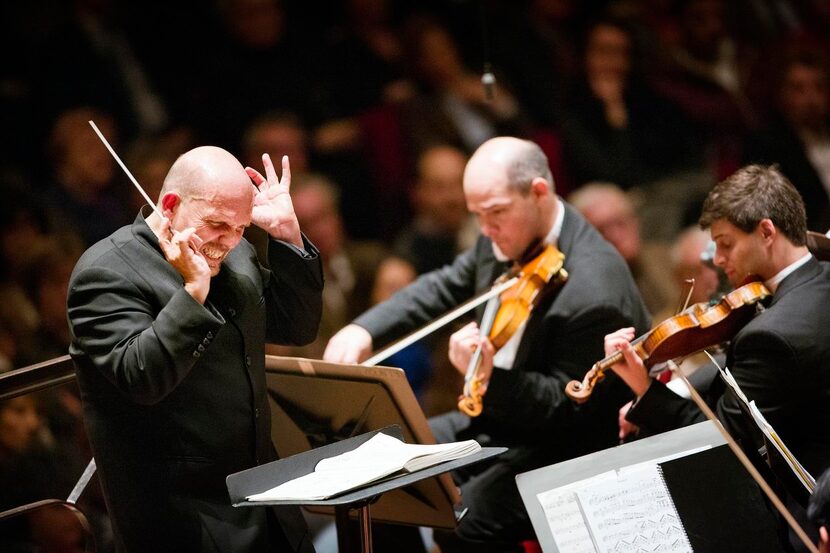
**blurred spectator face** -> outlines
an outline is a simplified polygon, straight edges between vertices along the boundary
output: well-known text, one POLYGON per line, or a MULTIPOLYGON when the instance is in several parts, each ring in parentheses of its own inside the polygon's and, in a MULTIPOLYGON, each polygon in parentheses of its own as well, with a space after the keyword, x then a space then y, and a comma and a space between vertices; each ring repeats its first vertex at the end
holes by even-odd
POLYGON ((93 120, 110 143, 115 144, 115 125, 111 118, 90 108, 79 108, 67 111, 60 116, 53 128, 50 138, 50 144, 55 172, 62 186, 79 200, 94 198, 98 193, 108 187, 114 178, 115 164, 110 154, 90 127, 88 121, 93 120))
POLYGON ((281 3, 277 0, 227 0, 225 4, 224 15, 227 21, 229 33, 237 42, 255 50, 266 50, 275 46, 279 43, 282 37, 284 28, 284 16, 281 3))
POLYGON ((711 61, 717 58, 721 42, 726 34, 723 11, 723 3, 719 0, 690 0, 683 11, 682 20, 683 30, 686 47, 692 55, 704 60, 711 61))
POLYGON ((581 199, 575 201, 574 205, 585 217, 615 248, 629 264, 635 261, 640 251, 639 222, 631 202, 624 192, 615 187, 610 187, 606 185, 589 185, 582 190, 578 191, 574 195, 582 195, 581 199))
POLYGON ((0 447, 15 453, 20 453, 26 450, 31 444, 41 426, 41 418, 36 401, 30 396, 20 396, 0 403, 0 447))
POLYGON ((438 26, 431 26, 423 30, 418 39, 418 56, 417 65, 425 81, 435 86, 445 84, 455 79, 465 72, 456 46, 452 38, 446 30, 438 26))
POLYGON ((263 153, 267 153, 275 160, 281 159, 283 155, 288 155, 292 172, 301 173, 308 170, 308 153, 307 138, 305 130, 297 124, 286 121, 264 121, 254 126, 246 136, 246 151, 244 156, 247 164, 253 167, 258 167, 262 164, 261 157, 263 153))
POLYGON ((425 151, 418 163, 418 180, 414 194, 414 203, 419 215, 427 218, 439 228, 452 233, 458 231, 468 217, 463 189, 463 177, 467 158, 457 149, 449 147, 436 147, 425 151))
POLYGON ((330 258, 337 254, 342 247, 344 236, 342 220, 337 208, 335 194, 324 185, 311 181, 291 192, 294 209, 301 229, 319 250, 323 259, 330 258))
POLYGON ((715 293, 718 287, 718 276, 715 270, 703 263, 701 256, 706 249, 709 241, 709 233, 698 228, 690 228, 681 234, 673 247, 672 254, 673 269, 676 280, 681 289, 686 279, 694 279, 695 283, 690 300, 691 304, 695 303, 708 302, 710 297, 715 293))
POLYGON ((408 262, 400 258, 395 257, 391 257, 382 261, 378 267, 372 291, 372 303, 377 304, 387 300, 399 290, 411 283, 416 277, 416 272, 413 266, 408 262))
POLYGON ((825 125, 828 114, 828 91, 827 74, 820 68, 797 63, 789 68, 785 75, 780 94, 781 111, 791 125, 797 128, 820 129, 825 125))
POLYGON ((597 78, 620 80, 625 80, 630 72, 631 64, 631 41, 626 32, 614 26, 605 24, 599 24, 590 32, 586 47, 586 70, 589 80, 597 78))

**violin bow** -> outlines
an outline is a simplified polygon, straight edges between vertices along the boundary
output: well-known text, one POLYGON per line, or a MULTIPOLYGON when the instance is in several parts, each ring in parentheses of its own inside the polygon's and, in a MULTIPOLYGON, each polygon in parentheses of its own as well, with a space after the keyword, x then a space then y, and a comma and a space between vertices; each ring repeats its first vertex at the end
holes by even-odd
POLYGON ((449 323, 495 296, 500 294, 511 287, 518 281, 518 277, 513 277, 503 282, 496 284, 488 291, 468 301, 418 330, 417 330, 379 351, 360 364, 366 366, 373 366, 393 355, 425 336, 449 323))
MULTIPOLYGON (((667 363, 670 370, 682 379, 689 392, 692 399, 709 420, 713 423, 724 438, 731 450, 763 491, 806 547, 812 553, 820 553, 806 533, 780 499, 760 474, 741 448, 701 397, 674 361, 670 360, 667 363)), ((720 367, 710 355, 710 358, 720 370, 720 367)))

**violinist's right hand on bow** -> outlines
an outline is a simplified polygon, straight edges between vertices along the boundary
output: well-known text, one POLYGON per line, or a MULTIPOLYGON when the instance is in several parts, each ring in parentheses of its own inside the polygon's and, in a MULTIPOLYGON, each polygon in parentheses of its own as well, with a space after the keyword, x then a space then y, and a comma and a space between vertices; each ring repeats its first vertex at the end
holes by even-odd
POLYGON ((479 327, 475 322, 471 322, 451 335, 449 343, 449 359, 453 365, 462 375, 466 375, 470 361, 480 343, 482 347, 481 360, 476 373, 479 380, 483 383, 488 382, 493 369, 493 358, 495 354, 495 349, 490 339, 480 337, 479 327))
POLYGON ((643 396, 651 384, 652 380, 642 360, 633 349, 630 343, 635 337, 634 328, 627 327, 605 336, 604 347, 606 356, 614 355, 618 350, 623 353, 624 361, 611 366, 612 369, 628 386, 638 397, 643 396))
POLYGON ((323 355, 323 360, 332 362, 345 363, 358 363, 369 357, 372 350, 373 341, 371 336, 367 330, 360 326, 355 324, 349 324, 336 333, 329 341, 323 355))

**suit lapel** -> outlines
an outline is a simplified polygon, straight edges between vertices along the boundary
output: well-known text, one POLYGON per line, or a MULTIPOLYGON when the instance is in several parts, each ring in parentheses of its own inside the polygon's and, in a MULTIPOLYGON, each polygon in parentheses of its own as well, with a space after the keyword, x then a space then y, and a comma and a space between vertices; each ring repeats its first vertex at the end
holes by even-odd
POLYGON ((779 285, 771 300, 769 307, 771 307, 784 296, 792 290, 817 277, 821 271, 821 265, 813 256, 812 258, 785 278, 779 285))

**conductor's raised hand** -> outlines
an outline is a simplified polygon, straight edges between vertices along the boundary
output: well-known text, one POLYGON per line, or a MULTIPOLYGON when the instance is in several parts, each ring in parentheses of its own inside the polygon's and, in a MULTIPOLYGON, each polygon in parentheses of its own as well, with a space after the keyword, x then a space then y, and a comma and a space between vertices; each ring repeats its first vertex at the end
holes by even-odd
POLYGON ((270 157, 266 152, 262 157, 265 173, 265 177, 253 168, 246 166, 246 172, 257 187, 252 214, 252 222, 269 233, 272 238, 293 244, 299 248, 303 248, 303 244, 298 221, 293 206, 289 191, 290 190, 291 176, 289 161, 287 156, 282 156, 282 175, 279 179, 270 157))
POLYGON ((623 361, 612 366, 612 370, 619 375, 632 391, 639 397, 647 391, 652 381, 642 360, 634 350, 630 343, 635 337, 634 328, 627 327, 605 336, 604 345, 606 357, 619 352, 623 353, 623 361))
POLYGON ((161 225, 159 244, 166 259, 182 277, 186 291, 200 303, 204 303, 209 291, 211 274, 210 266, 199 250, 203 242, 195 233, 195 229, 191 227, 180 231, 171 230, 169 219, 164 218, 161 225))

